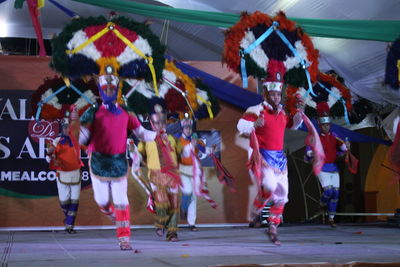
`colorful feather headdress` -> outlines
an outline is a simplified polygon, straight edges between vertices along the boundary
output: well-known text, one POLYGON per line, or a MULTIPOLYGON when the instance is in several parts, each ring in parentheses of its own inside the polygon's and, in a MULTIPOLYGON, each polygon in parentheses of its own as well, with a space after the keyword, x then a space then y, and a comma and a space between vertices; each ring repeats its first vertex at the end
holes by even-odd
POLYGON ((344 117, 347 123, 350 124, 349 118, 349 114, 352 110, 352 106, 350 90, 349 90, 335 73, 329 74, 318 72, 317 80, 313 85, 313 91, 315 95, 307 94, 307 90, 303 88, 297 88, 289 85, 286 92, 287 93, 286 104, 291 115, 294 115, 297 111, 295 107, 296 101, 296 95, 300 94, 300 95, 304 96, 305 108, 305 113, 310 117, 317 117, 317 107, 319 103, 326 102, 329 109, 330 116, 335 117, 344 117))
POLYGON ((147 25, 129 19, 121 16, 115 16, 108 20, 103 17, 92 18, 94 17, 73 19, 52 42, 53 55, 50 65, 55 71, 59 72, 62 76, 74 79, 75 78, 96 75, 102 75, 106 73, 106 67, 111 66, 114 71, 113 75, 117 76, 121 79, 131 78, 136 79, 143 79, 152 83, 153 90, 158 94, 157 82, 161 75, 162 70, 164 66, 164 55, 165 47, 161 45, 158 37, 151 32, 147 25))
POLYGON ((177 68, 173 61, 166 60, 164 69, 162 75, 162 80, 159 87, 159 93, 158 98, 155 94, 150 88, 149 84, 142 80, 127 79, 123 84, 122 93, 125 99, 128 108, 137 114, 146 115, 150 113, 152 99, 159 98, 162 101, 167 113, 171 115, 176 115, 183 119, 184 114, 188 113, 197 119, 206 118, 213 118, 219 110, 218 103, 212 95, 210 89, 199 80, 194 80, 177 68))
POLYGON ((243 87, 247 87, 247 75, 263 80, 267 78, 269 62, 273 60, 283 63, 285 70, 284 83, 296 87, 308 88, 312 92, 311 85, 316 79, 318 71, 318 59, 319 53, 314 47, 310 38, 292 21, 288 20, 283 12, 279 12, 274 18, 258 11, 252 14, 243 13, 239 22, 227 30, 225 34, 225 41, 223 59, 230 69, 242 75, 243 87))
POLYGON ((57 76, 51 78, 46 78, 43 82, 32 95, 31 100, 32 111, 37 120, 43 119, 49 121, 56 120, 60 120, 64 117, 65 111, 70 109, 71 105, 75 105, 80 115, 88 108, 97 101, 98 95, 97 85, 94 80, 85 81, 80 79, 74 81, 67 86, 65 79, 57 76), (69 90, 62 90, 68 87, 72 89, 69 90))

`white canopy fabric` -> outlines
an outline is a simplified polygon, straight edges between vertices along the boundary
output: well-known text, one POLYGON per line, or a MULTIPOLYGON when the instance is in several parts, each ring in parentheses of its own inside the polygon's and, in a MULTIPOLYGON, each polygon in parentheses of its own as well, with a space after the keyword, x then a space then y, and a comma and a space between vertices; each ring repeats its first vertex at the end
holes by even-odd
MULTIPOLYGON (((227 0, 174 0, 146 1, 134 1, 148 4, 163 5, 179 8, 198 10, 237 13, 245 11, 252 12, 259 10, 265 13, 272 15, 281 10, 285 12, 288 17, 330 19, 373 20, 400 20, 400 0, 326 0, 322 1, 318 0, 251 0, 247 1, 227 0)), ((400 106, 400 91, 394 91, 382 85, 385 69, 387 42, 323 38, 313 38, 314 46, 320 50, 320 68, 322 72, 333 69, 344 78, 348 87, 355 93, 374 102, 384 105, 388 103, 400 106)), ((150 28, 159 36, 163 33, 162 41, 167 44, 167 53, 179 60, 193 60, 220 61, 224 42, 223 29, 219 28, 171 21, 167 28, 163 20, 151 19, 154 21, 150 28)), ((21 10, 14 9, 14 1, 8 0, 0 4, 0 36, 15 37, 36 38, 26 6, 21 10)), ((41 22, 44 34, 44 38, 49 39, 60 30, 71 19, 47 0, 45 7, 41 9, 41 22)), ((56 0, 81 16, 88 16, 107 15, 111 10, 105 9, 67 0, 56 0)), ((146 18, 141 16, 129 14, 122 14, 142 22, 146 18)))

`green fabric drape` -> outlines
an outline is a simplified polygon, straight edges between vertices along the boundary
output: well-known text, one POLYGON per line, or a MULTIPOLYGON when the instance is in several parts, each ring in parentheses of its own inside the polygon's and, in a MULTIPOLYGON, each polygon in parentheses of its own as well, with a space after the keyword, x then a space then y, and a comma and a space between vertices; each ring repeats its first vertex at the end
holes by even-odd
MULTIPOLYGON (((400 20, 396 21, 389 20, 385 21, 381 20, 377 21, 369 20, 328 20, 318 19, 296 18, 288 18, 294 21, 307 32, 310 36, 337 38, 383 41, 393 41, 399 37, 400 33, 400 20)), ((74 1, 111 9, 118 11, 141 15, 150 17, 197 24, 228 28, 235 24, 240 18, 239 14, 215 12, 191 10, 146 4, 138 3, 122 0, 72 0, 74 1)))

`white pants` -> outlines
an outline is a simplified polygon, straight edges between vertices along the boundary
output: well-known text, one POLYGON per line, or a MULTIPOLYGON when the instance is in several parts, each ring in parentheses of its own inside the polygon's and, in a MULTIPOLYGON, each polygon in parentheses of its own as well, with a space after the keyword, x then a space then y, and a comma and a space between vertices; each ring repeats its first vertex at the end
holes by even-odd
POLYGON ((273 169, 263 167, 262 170, 262 186, 264 187, 264 191, 267 191, 271 193, 270 200, 274 201, 275 204, 282 204, 282 205, 288 202, 288 179, 287 172, 283 174, 279 174, 275 173, 273 169))
POLYGON ((81 188, 81 184, 80 182, 77 184, 67 184, 60 182, 60 180, 61 179, 57 178, 57 182, 58 196, 61 203, 63 203, 67 201, 74 200, 76 201, 79 200, 81 188))
POLYGON ((197 197, 193 191, 193 178, 184 174, 181 173, 181 181, 182 185, 181 188, 182 194, 190 195, 191 194, 192 195, 189 206, 188 207, 187 221, 189 225, 195 225, 196 218, 197 212, 197 197))
POLYGON ((127 177, 120 179, 116 181, 104 181, 97 179, 95 175, 91 172, 91 178, 94 195, 95 200, 100 207, 106 207, 110 202, 110 196, 114 204, 115 205, 128 205, 129 203, 127 195, 127 177))
POLYGON ((339 188, 340 186, 340 180, 339 173, 337 172, 324 172, 322 170, 318 176, 318 178, 323 188, 331 186, 331 187, 335 188, 339 188))

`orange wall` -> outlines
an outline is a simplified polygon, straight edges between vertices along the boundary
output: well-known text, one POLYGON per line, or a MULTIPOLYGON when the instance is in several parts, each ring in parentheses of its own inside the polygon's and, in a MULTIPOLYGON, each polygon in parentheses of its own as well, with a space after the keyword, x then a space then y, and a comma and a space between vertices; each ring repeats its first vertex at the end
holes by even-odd
MULTIPOLYGON (((388 213, 393 213, 395 209, 400 208, 400 177, 396 175, 387 159, 387 153, 390 148, 381 144, 376 151, 368 171, 365 187, 365 192, 376 192, 374 199, 369 200, 376 202, 369 205, 373 206, 375 203, 376 211, 367 208, 369 212, 388 213)), ((385 217, 379 217, 379 219, 384 220, 387 218, 385 217)))

